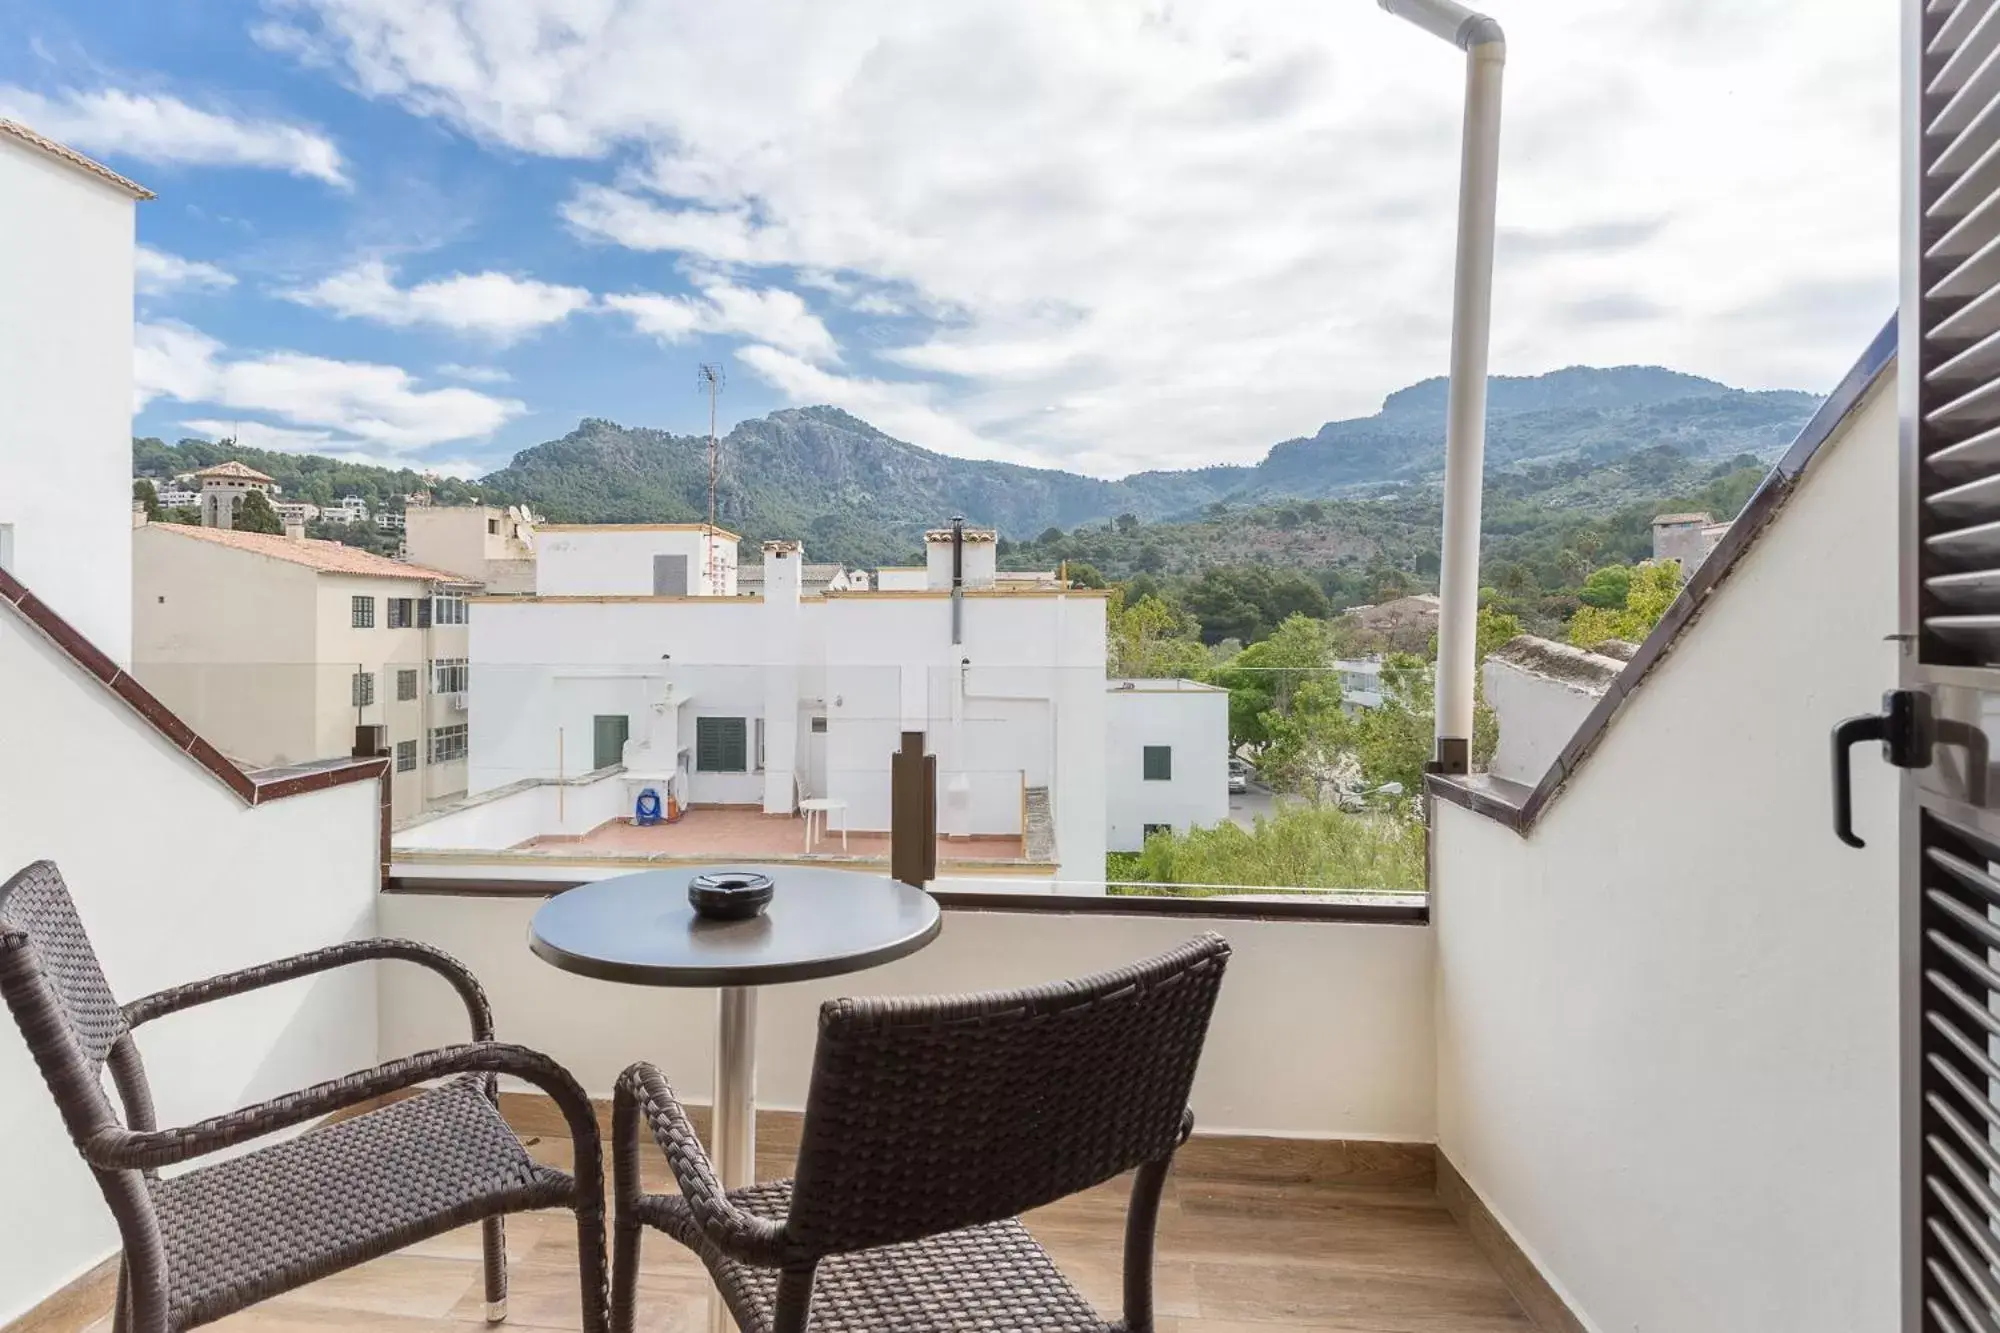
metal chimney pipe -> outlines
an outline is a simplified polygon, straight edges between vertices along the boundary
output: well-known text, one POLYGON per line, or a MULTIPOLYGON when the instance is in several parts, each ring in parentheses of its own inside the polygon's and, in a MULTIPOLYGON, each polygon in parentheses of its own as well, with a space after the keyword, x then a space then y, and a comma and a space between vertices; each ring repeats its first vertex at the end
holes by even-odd
POLYGON ((957 645, 962 644, 962 619, 964 575, 963 566, 965 520, 962 515, 954 515, 951 520, 952 539, 953 543, 951 608, 952 628, 952 644, 957 645))
POLYGON ((1451 0, 1379 0, 1381 7, 1467 52, 1447 417, 1434 753, 1430 770, 1448 774, 1469 773, 1474 704, 1488 356, 1489 352, 1502 78, 1507 48, 1498 22, 1451 0))

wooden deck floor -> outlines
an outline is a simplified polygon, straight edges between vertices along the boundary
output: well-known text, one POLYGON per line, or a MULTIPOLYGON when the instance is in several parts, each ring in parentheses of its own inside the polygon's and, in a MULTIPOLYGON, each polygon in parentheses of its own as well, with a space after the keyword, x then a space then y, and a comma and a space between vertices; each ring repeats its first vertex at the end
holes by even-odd
MULTIPOLYGON (((1399 1170, 1344 1172, 1354 1183, 1311 1183, 1298 1165, 1320 1149, 1275 1144, 1264 1154, 1205 1152, 1199 1139, 1183 1153, 1163 1202, 1156 1283, 1160 1333, 1532 1333, 1534 1328, 1492 1269, 1425 1182, 1398 1180, 1399 1170)), ((482 1319, 479 1232, 475 1225, 282 1296, 210 1327, 242 1333, 475 1333, 482 1319)), ((1030 1214, 1028 1224, 1080 1290, 1109 1318, 1118 1317, 1125 1181, 1119 1181, 1030 1214)), ((508 1329, 578 1329, 575 1226, 566 1212, 509 1217, 510 1292, 508 1329)), ((666 1237, 647 1233, 640 1285, 639 1327, 652 1333, 699 1333, 706 1328, 708 1284, 699 1263, 666 1237)), ((509 1113, 540 1160, 568 1168, 568 1142, 547 1114, 510 1097, 509 1113)), ((760 1177, 789 1175, 791 1161, 779 1134, 767 1133, 760 1147, 760 1177)), ((650 1188, 671 1189, 663 1160, 649 1153, 650 1188)), ((86 1327, 108 1330, 108 1316, 86 1327)))

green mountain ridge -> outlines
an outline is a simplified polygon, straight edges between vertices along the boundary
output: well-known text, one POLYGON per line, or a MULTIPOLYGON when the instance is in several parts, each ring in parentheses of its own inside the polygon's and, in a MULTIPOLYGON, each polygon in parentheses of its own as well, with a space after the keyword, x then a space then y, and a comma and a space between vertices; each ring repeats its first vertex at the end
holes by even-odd
MULTIPOLYGON (((1445 381, 1433 378, 1390 394, 1374 416, 1326 423, 1316 434, 1276 444, 1257 463, 1138 473, 1117 480, 943 455, 894 438, 842 410, 824 406, 787 409, 738 423, 723 440, 717 519, 750 539, 800 537, 813 557, 861 565, 901 560, 917 547, 922 530, 958 513, 1019 543, 1053 529, 1073 530, 1128 515, 1149 525, 1206 523, 1213 508, 1274 511, 1270 531, 1300 519, 1284 506, 1320 501, 1320 518, 1301 521, 1327 536, 1327 560, 1413 559, 1409 541, 1363 539, 1376 526, 1369 503, 1389 502, 1414 514, 1434 502, 1443 460, 1445 381)), ((1533 376, 1489 380, 1488 494, 1527 488, 1525 504, 1595 513, 1696 486, 1718 465, 1744 455, 1766 462, 1782 450, 1818 405, 1814 395, 1787 391, 1753 392, 1654 366, 1575 367, 1533 376)), ((446 482, 433 487, 447 503, 479 498, 528 504, 555 522, 696 521, 707 515, 707 439, 588 418, 565 436, 521 451, 505 466, 474 483, 446 482)), ((422 485, 416 473, 195 441, 135 440, 135 475, 163 478, 233 456, 273 475, 289 497, 319 501, 360 493, 380 505, 422 485)))

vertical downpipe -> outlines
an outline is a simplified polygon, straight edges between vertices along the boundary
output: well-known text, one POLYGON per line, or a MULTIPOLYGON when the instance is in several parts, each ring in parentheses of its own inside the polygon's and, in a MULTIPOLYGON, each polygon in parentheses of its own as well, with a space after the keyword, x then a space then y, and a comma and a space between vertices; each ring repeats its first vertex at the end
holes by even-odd
POLYGON ((1469 773, 1473 727, 1484 452, 1504 42, 1491 21, 1473 19, 1459 30, 1466 49, 1466 98, 1461 173, 1447 428, 1440 594, 1440 637, 1437 673, 1434 772, 1469 773))
POLYGON ((963 566, 965 521, 963 515, 954 515, 951 521, 953 547, 952 564, 951 616, 952 622, 952 645, 957 646, 962 643, 962 620, 964 575, 963 566))

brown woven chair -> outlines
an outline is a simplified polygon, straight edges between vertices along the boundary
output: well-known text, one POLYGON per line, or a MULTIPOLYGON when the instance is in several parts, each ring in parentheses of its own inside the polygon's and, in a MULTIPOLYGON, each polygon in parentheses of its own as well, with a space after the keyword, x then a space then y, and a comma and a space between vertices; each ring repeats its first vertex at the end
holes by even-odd
POLYGON ((641 1062, 624 1071, 614 1096, 614 1329, 631 1331, 641 1225, 658 1227, 701 1256, 741 1328, 752 1333, 898 1333, 905 1330, 976 1330, 981 1333, 1151 1332, 1154 1228, 1166 1170, 1193 1125, 1186 1101, 1230 949, 1211 933, 1153 960, 1089 978, 1019 991, 960 997, 831 1001, 824 1005, 795 1179, 724 1192, 674 1093, 656 1069, 641 1062), (1123 1321, 1107 1324, 1059 1271, 1017 1215, 1136 1169, 1126 1227, 1123 1321), (682 1191, 654 1196, 640 1189, 638 1119, 643 1114, 682 1191))
POLYGON ((122 1333, 163 1333, 207 1323, 274 1295, 466 1223, 482 1220, 488 1321, 504 1318, 506 1278, 502 1213, 562 1205, 578 1214, 583 1329, 597 1333, 607 1326, 602 1158, 596 1123, 587 1095, 559 1065, 538 1052, 493 1041, 491 1011, 477 980, 456 959, 422 944, 387 939, 346 943, 116 1005, 57 867, 38 861, 0 886, 0 990, 116 1220, 124 1245, 115 1327, 122 1333), (437 970, 457 989, 470 1014, 474 1041, 417 1054, 181 1128, 159 1129, 133 1029, 149 1020, 205 1002, 370 959, 398 959, 437 970), (546 1091, 563 1111, 574 1144, 575 1176, 535 1164, 498 1112, 496 1082, 499 1072, 521 1077, 546 1091), (163 1179, 156 1171, 440 1077, 448 1081, 407 1098, 243 1155, 163 1179), (100 1079, 107 1063, 126 1115, 120 1123, 100 1079))

